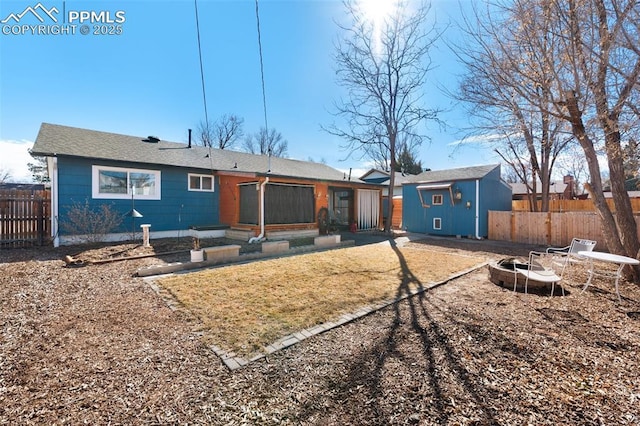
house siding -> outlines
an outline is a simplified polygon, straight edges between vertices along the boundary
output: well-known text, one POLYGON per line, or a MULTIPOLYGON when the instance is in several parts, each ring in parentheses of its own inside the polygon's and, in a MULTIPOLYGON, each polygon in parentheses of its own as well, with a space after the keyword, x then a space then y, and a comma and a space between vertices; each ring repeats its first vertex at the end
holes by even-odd
MULTIPOLYGON (((93 207, 108 205, 124 216, 132 209, 132 199, 92 199, 92 165, 133 169, 158 170, 161 174, 161 196, 159 200, 134 199, 135 209, 144 216, 136 220, 136 231, 139 231, 139 224, 150 224, 153 232, 186 229, 191 226, 215 225, 219 224, 219 186, 217 177, 215 181, 215 190, 211 192, 188 191, 188 173, 209 174, 201 169, 189 169, 145 164, 58 157, 58 166, 59 222, 63 223, 66 219, 69 209, 75 204, 88 202, 93 207)), ((132 228, 131 219, 127 216, 123 221, 121 227, 114 232, 130 232, 132 228)), ((72 234, 61 229, 59 233, 63 236, 72 234)))
MULTIPOLYGON (((234 227, 251 229, 257 232, 261 228, 257 225, 249 225, 239 223, 240 201, 240 194, 238 185, 245 183, 250 183, 263 182, 265 177, 249 177, 222 175, 220 178, 220 219, 221 223, 234 227)), ((328 203, 327 195, 328 191, 328 184, 323 182, 311 182, 302 179, 270 178, 269 184, 277 184, 308 185, 312 184, 314 187, 314 199, 315 205, 314 209, 316 216, 318 210, 322 207, 327 207, 328 203)), ((302 229, 313 228, 317 226, 315 220, 306 224, 292 224, 266 225, 267 230, 302 229)))
MULTIPOLYGON (((312 181, 301 179, 274 177, 270 177, 270 184, 314 185, 314 211, 315 213, 313 222, 297 224, 283 224, 265 225, 266 230, 274 231, 296 229, 313 229, 317 227, 317 213, 322 208, 329 208, 329 200, 328 195, 330 190, 347 189, 355 190, 358 189, 380 189, 367 184, 356 184, 344 183, 336 185, 334 182, 312 181)), ((240 195, 238 185, 245 183, 254 183, 264 181, 265 177, 247 177, 228 175, 220 175, 220 219, 221 223, 237 228, 250 229, 257 233, 259 232, 260 226, 239 223, 240 199, 240 195)), ((354 198, 354 205, 357 205, 357 191, 355 191, 354 198)))
POLYGON ((488 211, 511 211, 512 207, 511 198, 512 196, 511 187, 500 178, 500 171, 496 169, 487 174, 481 182, 480 189, 480 211, 485 213, 479 215, 479 224, 480 236, 484 237, 488 237, 488 211))

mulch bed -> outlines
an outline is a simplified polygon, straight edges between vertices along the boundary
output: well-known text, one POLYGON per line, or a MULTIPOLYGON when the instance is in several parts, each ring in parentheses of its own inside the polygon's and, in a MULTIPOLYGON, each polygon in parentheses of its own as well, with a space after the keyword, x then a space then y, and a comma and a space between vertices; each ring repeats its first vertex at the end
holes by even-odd
MULTIPOLYGON (((0 250, 0 424, 156 424, 179 423, 204 424, 419 424, 423 425, 458 424, 640 424, 640 287, 630 283, 621 283, 622 303, 618 305, 612 282, 596 279, 587 292, 580 294, 584 273, 576 270, 565 283, 566 297, 548 297, 547 293, 523 295, 490 283, 486 268, 274 354, 231 373, 200 338, 199 325, 192 317, 170 309, 142 279, 132 276, 139 267, 174 261, 182 254, 66 268, 63 258, 67 253, 99 260, 126 248, 113 246, 90 253, 81 248, 0 250)), ((517 249, 449 240, 445 242, 429 241, 430 249, 472 253, 494 260, 514 253, 517 249)))

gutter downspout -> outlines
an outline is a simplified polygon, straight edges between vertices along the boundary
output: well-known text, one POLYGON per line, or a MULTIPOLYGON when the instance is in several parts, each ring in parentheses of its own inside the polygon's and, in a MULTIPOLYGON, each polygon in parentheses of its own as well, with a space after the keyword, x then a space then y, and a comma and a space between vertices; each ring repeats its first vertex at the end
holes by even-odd
POLYGON ((483 238, 479 236, 479 179, 476 179, 476 194, 475 199, 476 197, 475 204, 475 238, 479 240, 483 238))
POLYGON ((59 196, 58 191, 58 170, 57 157, 48 157, 47 162, 51 185, 51 235, 53 238, 53 243, 54 247, 60 247, 60 240, 58 226, 58 219, 59 211, 58 200, 59 196))
POLYGON ((257 237, 253 237, 249 239, 248 243, 251 244, 263 241, 265 232, 264 205, 264 193, 266 184, 269 182, 269 177, 266 177, 264 181, 260 185, 260 226, 261 232, 257 237))

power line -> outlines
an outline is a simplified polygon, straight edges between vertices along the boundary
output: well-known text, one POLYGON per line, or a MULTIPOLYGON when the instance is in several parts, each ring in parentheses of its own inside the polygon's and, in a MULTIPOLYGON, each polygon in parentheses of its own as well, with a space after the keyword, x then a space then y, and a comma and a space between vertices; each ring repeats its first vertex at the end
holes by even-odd
POLYGON ((204 106, 205 118, 206 128, 209 132, 209 126, 207 106, 204 75, 201 45, 198 11, 197 0, 194 0, 195 13, 197 34, 198 48, 200 68, 202 89, 204 106))
MULTIPOLYGON (((206 131, 209 136, 210 132, 210 127, 209 125, 207 104, 205 87, 205 83, 203 65, 201 43, 199 23, 198 9, 197 4, 197 0, 194 0, 195 13, 197 34, 198 48, 200 68, 203 99, 204 106, 205 120, 206 131)), ((209 160, 212 175, 213 173, 212 142, 210 139, 207 144, 205 141, 205 143, 208 147, 209 152, 207 156, 209 160)), ((189 146, 191 146, 191 130, 189 130, 189 146)))
POLYGON ((265 127, 265 131, 268 131, 267 113, 266 98, 263 60, 261 40, 260 22, 259 17, 259 11, 258 0, 255 0, 255 5, 257 28, 258 41, 260 64, 261 78, 262 90, 263 104, 265 127))

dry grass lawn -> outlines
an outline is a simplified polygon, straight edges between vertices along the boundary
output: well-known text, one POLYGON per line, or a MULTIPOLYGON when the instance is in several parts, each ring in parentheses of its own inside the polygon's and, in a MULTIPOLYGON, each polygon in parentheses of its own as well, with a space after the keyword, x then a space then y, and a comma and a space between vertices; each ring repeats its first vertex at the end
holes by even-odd
POLYGON ((468 269, 483 262, 482 258, 415 248, 392 247, 388 244, 367 245, 231 266, 172 276, 158 280, 160 286, 171 293, 184 309, 197 316, 202 323, 209 342, 241 356, 248 356, 281 337, 337 318, 342 314, 352 312, 361 307, 387 299, 392 299, 435 282, 443 280, 460 271, 468 269))

